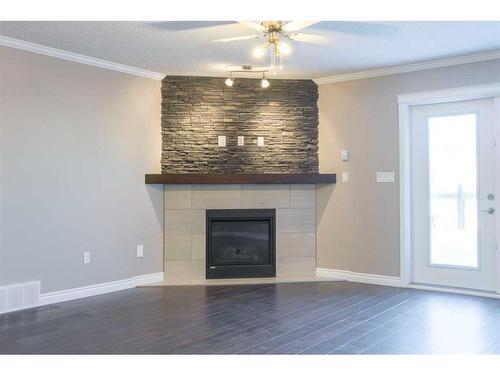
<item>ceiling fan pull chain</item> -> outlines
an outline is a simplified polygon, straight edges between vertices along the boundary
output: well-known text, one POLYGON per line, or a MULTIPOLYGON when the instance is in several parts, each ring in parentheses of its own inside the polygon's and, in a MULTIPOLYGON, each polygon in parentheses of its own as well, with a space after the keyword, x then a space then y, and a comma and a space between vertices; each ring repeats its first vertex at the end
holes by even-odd
POLYGON ((276 74, 275 69, 275 55, 272 50, 271 53, 271 64, 273 75, 275 75, 276 74))

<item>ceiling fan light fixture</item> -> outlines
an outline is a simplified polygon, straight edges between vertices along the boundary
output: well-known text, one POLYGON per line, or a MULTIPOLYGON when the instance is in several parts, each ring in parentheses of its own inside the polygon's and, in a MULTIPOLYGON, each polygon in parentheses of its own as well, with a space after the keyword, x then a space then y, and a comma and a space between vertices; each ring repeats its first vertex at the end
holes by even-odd
POLYGON ((280 54, 287 55, 291 52, 291 49, 289 44, 285 42, 280 42, 279 44, 279 48, 280 54))
POLYGON ((252 21, 240 21, 238 22, 260 32, 260 34, 247 35, 214 40, 218 42, 228 42, 244 40, 261 40, 263 44, 253 49, 251 53, 255 59, 259 59, 266 55, 270 55, 270 70, 274 76, 277 70, 283 70, 283 56, 290 54, 291 48, 288 42, 292 44, 295 41, 318 44, 326 44, 327 38, 321 35, 298 33, 298 31, 311 26, 320 21, 293 21, 284 23, 283 21, 264 21, 259 23, 252 21))
POLYGON ((265 55, 265 51, 263 47, 264 46, 259 46, 254 49, 253 54, 255 58, 261 58, 265 55))

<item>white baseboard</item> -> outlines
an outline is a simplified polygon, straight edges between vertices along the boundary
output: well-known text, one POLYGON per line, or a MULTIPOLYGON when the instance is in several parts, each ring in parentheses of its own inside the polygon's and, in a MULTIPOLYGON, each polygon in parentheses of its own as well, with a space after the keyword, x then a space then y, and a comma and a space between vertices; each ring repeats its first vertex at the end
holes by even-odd
POLYGON ((46 293, 41 295, 40 300, 40 306, 72 300, 82 298, 103 294, 118 291, 135 287, 135 285, 132 279, 126 279, 97 284, 81 287, 46 293))
POLYGON ((13 308, 7 308, 7 302, 2 310, 3 293, 2 289, 15 288, 19 286, 0 287, 0 314, 13 311, 67 301, 113 292, 121 290, 133 288, 137 286, 156 283, 164 280, 164 272, 155 273, 136 276, 129 278, 105 283, 97 284, 76 288, 47 293, 40 294, 39 289, 36 298, 36 302, 30 301, 24 301, 19 303, 13 308))
POLYGON ((40 305, 44 305, 77 299, 92 296, 108 293, 121 290, 133 288, 137 286, 163 281, 164 277, 163 272, 156 273, 136 276, 128 279, 125 279, 82 287, 47 293, 40 295, 40 305))
POLYGON ((135 284, 134 286, 138 286, 151 284, 158 283, 164 281, 164 272, 160 272, 156 273, 141 275, 133 277, 132 278, 135 284))
POLYGON ((468 295, 500 299, 500 294, 493 292, 474 290, 465 289, 442 286, 437 286, 425 284, 409 284, 404 287, 410 288, 431 291, 442 292, 447 293, 468 295))
POLYGON ((428 285, 424 284, 414 284, 402 285, 399 277, 387 276, 372 274, 359 273, 343 270, 320 268, 316 268, 316 275, 320 277, 363 283, 396 287, 410 288, 438 292, 450 293, 484 297, 495 298, 500 299, 500 294, 492 292, 479 291, 441 286, 428 285))
POLYGON ((401 286, 399 277, 387 276, 372 274, 358 273, 350 271, 322 268, 316 268, 316 275, 320 277, 330 278, 339 280, 343 280, 371 284, 382 285, 395 287, 399 287, 401 286))

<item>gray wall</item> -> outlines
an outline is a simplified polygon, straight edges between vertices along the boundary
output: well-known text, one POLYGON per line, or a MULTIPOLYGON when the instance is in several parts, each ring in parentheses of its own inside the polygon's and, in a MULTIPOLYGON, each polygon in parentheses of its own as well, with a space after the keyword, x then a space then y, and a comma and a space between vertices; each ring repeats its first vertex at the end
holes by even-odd
POLYGON ((399 257, 398 118, 397 94, 488 83, 500 81, 500 60, 490 61, 368 79, 322 85, 319 88, 320 133, 320 169, 321 173, 349 171, 351 182, 344 184, 339 181, 337 185, 319 186, 317 193, 317 235, 318 267, 392 276, 399 276, 399 257), (396 182, 392 184, 375 184, 376 171, 396 171, 396 182), (340 160, 341 149, 350 149, 352 159, 346 163, 340 160))
POLYGON ((260 79, 250 79, 236 78, 232 87, 225 86, 224 78, 168 76, 162 82, 162 128, 163 138, 162 169, 163 173, 303 173, 318 171, 318 109, 317 105, 318 93, 317 85, 312 80, 270 80, 270 87, 262 89, 260 79), (225 135, 227 147, 218 147, 217 135, 225 135), (256 147, 257 136, 264 136, 265 147, 256 147), (237 146, 237 135, 245 136, 245 146, 237 146))
POLYGON ((41 279, 42 293, 128 278, 132 276, 162 271, 162 187, 145 186, 144 173, 158 173, 161 147, 160 106, 160 82, 8 48, 0 47, 0 285, 41 279), (145 258, 136 259, 136 244, 144 244, 145 258), (82 255, 83 250, 91 251, 91 263, 83 266, 82 255))

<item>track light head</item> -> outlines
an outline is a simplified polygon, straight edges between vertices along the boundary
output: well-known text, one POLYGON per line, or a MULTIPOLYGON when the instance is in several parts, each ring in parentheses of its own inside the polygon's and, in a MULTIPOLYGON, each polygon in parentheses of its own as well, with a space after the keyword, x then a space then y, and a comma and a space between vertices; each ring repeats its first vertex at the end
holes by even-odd
POLYGON ((234 81, 232 77, 230 77, 226 79, 225 82, 226 86, 231 87, 233 86, 234 81))
POLYGON ((268 88, 270 85, 269 81, 265 78, 265 76, 264 72, 262 78, 261 83, 261 87, 264 88, 268 88))

